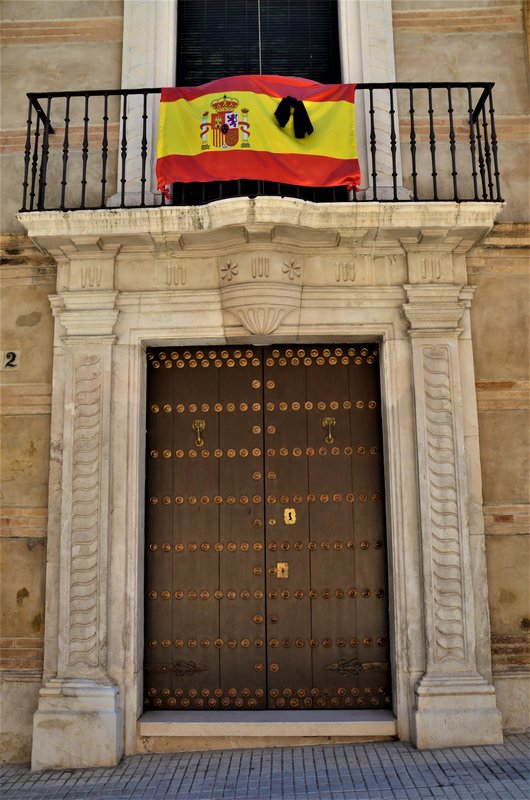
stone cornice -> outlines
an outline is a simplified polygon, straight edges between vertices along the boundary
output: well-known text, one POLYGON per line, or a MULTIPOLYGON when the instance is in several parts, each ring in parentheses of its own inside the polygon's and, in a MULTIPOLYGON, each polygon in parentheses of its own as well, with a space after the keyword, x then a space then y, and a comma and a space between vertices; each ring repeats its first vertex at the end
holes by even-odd
POLYGON ((111 291, 93 291, 89 292, 71 292, 50 297, 53 315, 58 317, 68 336, 102 338, 113 337, 114 327, 118 318, 119 310, 115 308, 117 292, 111 291))
POLYGON ((470 304, 472 291, 463 291, 472 287, 462 287, 452 284, 437 284, 433 285, 405 286, 408 302, 401 307, 403 315, 410 325, 409 332, 410 337, 440 335, 447 336, 451 331, 458 336, 462 332, 459 323, 466 309, 470 304))
POLYGON ((430 249, 435 244, 452 252, 456 246, 461 253, 474 246, 488 233, 502 207, 502 203, 354 203, 316 204, 289 198, 258 197, 221 200, 201 207, 165 207, 141 209, 107 209, 92 211, 56 212, 32 212, 19 215, 18 219, 26 228, 31 239, 45 251, 55 256, 62 255, 71 248, 81 258, 82 243, 92 244, 92 254, 95 240, 103 258, 113 246, 121 246, 121 252, 158 252, 170 249, 172 253, 202 251, 217 247, 252 244, 259 240, 314 248, 339 246, 342 239, 347 239, 350 247, 353 233, 357 245, 369 243, 384 246, 406 242, 407 248, 418 249, 428 241, 430 249))

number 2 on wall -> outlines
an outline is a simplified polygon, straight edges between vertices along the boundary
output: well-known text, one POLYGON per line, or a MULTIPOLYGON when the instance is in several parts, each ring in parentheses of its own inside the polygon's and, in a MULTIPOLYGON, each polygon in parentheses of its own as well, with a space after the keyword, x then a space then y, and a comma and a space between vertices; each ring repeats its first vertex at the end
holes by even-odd
POLYGON ((1 370, 7 371, 19 368, 20 364, 20 352, 18 351, 8 350, 10 351, 0 351, 0 358, 1 370))

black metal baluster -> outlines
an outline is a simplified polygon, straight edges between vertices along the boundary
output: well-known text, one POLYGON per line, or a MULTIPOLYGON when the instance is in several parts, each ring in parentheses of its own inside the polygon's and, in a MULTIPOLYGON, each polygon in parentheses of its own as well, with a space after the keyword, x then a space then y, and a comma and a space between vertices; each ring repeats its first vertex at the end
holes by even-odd
POLYGON ((32 160, 31 173, 30 203, 30 210, 34 209, 36 179, 39 156, 38 157, 39 151, 40 121, 40 115, 37 115, 35 130, 35 136, 32 160))
POLYGON ((103 121, 102 152, 102 166, 101 189, 101 200, 100 204, 101 208, 105 208, 106 196, 106 186, 107 180, 106 176, 108 153, 108 94, 104 94, 103 121))
POLYGON ((125 208, 125 197, 126 175, 127 142, 127 103, 128 95, 126 91, 123 94, 122 119, 121 153, 121 176, 120 180, 121 186, 121 196, 120 207, 125 208))
POLYGON ((26 205, 27 199, 27 194, 29 183, 29 170, 31 159, 31 143, 32 121, 32 115, 33 105, 31 97, 29 101, 27 123, 27 129, 25 146, 24 159, 23 195, 21 211, 27 211, 26 205))
POLYGON ((372 169, 371 175, 372 179, 372 191, 373 189, 372 199, 377 201, 377 182, 376 159, 376 142, 375 119, 375 114, 373 102, 373 89, 369 87, 370 109, 369 107, 370 123, 370 145, 372 169))
MULTIPOLYGON (((432 191, 427 197, 438 201, 441 190, 438 184, 436 138, 449 147, 451 168, 445 172, 451 175, 451 187, 440 196, 458 202, 464 200, 488 201, 501 200, 500 175, 491 83, 419 82, 415 83, 359 84, 357 88, 369 93, 369 155, 368 159, 369 191, 361 196, 359 187, 324 189, 259 181, 237 181, 206 183, 199 182, 174 188, 173 198, 160 198, 161 205, 177 202, 199 205, 224 197, 271 194, 322 202, 373 200, 378 202, 378 123, 384 107, 375 103, 379 91, 389 91, 389 98, 384 108, 389 128, 393 202, 399 200, 398 171, 399 164, 398 89, 408 90, 409 98, 411 189, 412 199, 417 202, 422 184, 420 180, 419 135, 415 107, 419 89, 428 91, 428 112, 432 191), (473 192, 463 185, 460 135, 457 118, 457 90, 467 91, 469 118, 470 174, 473 192), (437 117, 434 105, 439 88, 447 92, 447 120, 447 138, 435 129, 438 122, 443 128, 445 117, 437 117), (481 91, 481 96, 475 104, 473 94, 481 91)), ((32 93, 28 109, 24 156, 22 211, 44 210, 46 206, 47 170, 52 168, 50 160, 50 137, 54 132, 51 122, 51 109, 57 98, 64 99, 64 131, 57 190, 47 204, 65 211, 71 207, 72 161, 70 150, 76 97, 84 104, 80 201, 73 208, 92 208, 92 196, 95 190, 101 207, 105 207, 111 142, 110 107, 111 97, 122 98, 119 121, 118 183, 121 209, 127 207, 127 129, 129 116, 143 120, 140 146, 141 172, 139 207, 149 206, 150 169, 149 160, 149 97, 160 89, 134 90, 104 90, 92 92, 78 91, 39 95, 32 93), (93 97, 102 98, 101 191, 91 188, 89 167, 90 153, 90 108, 94 117, 93 97), (131 113, 128 98, 132 95, 144 98, 131 113), (47 105, 42 106, 39 97, 46 99, 47 105)))
POLYGON ((486 182, 485 169, 485 163, 483 153, 479 119, 480 119, 480 114, 476 121, 476 138, 478 154, 478 159, 479 171, 482 187, 482 199, 487 200, 486 182))
POLYGON ((433 117, 434 113, 432 102, 432 87, 429 85, 428 90, 429 108, 428 106, 429 124, 429 138, 431 157, 432 172, 433 196, 434 201, 438 199, 437 186, 436 155, 436 147, 434 123, 433 117))
POLYGON ((476 142, 473 115, 474 111, 473 107, 472 88, 468 86, 467 88, 468 98, 468 107, 470 136, 470 147, 473 185, 474 193, 474 200, 479 200, 477 176, 476 151, 476 142))
POLYGON ((39 176, 39 187, 37 207, 38 210, 44 210, 46 183, 47 166, 49 150, 49 135, 51 123, 50 121, 51 109, 51 103, 52 99, 50 95, 48 98, 46 110, 46 117, 44 125, 42 144, 40 169, 39 176))
POLYGON ((498 163, 497 140, 494 118, 494 111, 491 87, 488 94, 490 121, 490 131, 491 145, 493 157, 494 174, 496 187, 496 195, 495 200, 498 201, 502 200, 500 185, 500 175, 498 163))
POLYGON ((396 144, 397 140, 395 126, 395 116, 394 101, 393 88, 389 86, 390 100, 390 107, 389 111, 390 115, 390 144, 391 148, 392 170, 393 200, 398 201, 397 184, 397 151, 396 144))
POLYGON ((147 94, 144 90, 143 97, 142 128, 141 153, 141 201, 140 206, 145 208, 145 196, 146 174, 147 144, 147 121, 148 117, 147 112, 147 94))
POLYGON ((452 103, 452 91, 450 86, 447 87, 448 97, 449 131, 449 136, 451 160, 452 169, 451 173, 453 181, 453 199, 458 202, 457 170, 456 167, 456 147, 455 138, 454 121, 453 117, 454 111, 452 103))
POLYGON ((65 115, 64 120, 65 124, 62 153, 62 161, 63 165, 62 169, 61 188, 61 197, 60 206, 61 210, 65 211, 65 201, 67 181, 67 171, 69 148, 69 134, 70 112, 70 96, 68 95, 65 102, 65 115))
POLYGON ((491 159, 491 151, 489 142, 488 125, 485 105, 482 106, 482 121, 484 141, 484 153, 487 176, 488 196, 490 200, 493 200, 493 185, 491 159))
POLYGON ((88 125, 89 119, 88 115, 89 103, 89 95, 85 93, 84 112, 83 120, 84 124, 83 129, 82 156, 82 167, 81 190, 81 195, 80 208, 84 209, 85 205, 87 178, 86 180, 87 172, 87 167, 89 146, 88 137, 88 125))
POLYGON ((413 96, 414 89, 409 86, 409 97, 410 103, 409 107, 410 125, 410 141, 411 163, 411 173, 413 188, 413 200, 418 201, 417 186, 416 152, 416 138, 414 114, 415 113, 414 104, 414 94, 413 96))

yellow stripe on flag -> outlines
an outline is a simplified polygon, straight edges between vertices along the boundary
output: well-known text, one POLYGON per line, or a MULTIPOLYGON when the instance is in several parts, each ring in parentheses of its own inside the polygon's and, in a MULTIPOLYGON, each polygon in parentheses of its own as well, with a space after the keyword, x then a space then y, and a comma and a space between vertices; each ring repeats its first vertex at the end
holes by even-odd
POLYGON ((246 179, 294 185, 319 187, 358 186, 360 179, 355 136, 354 98, 355 86, 351 84, 322 84, 302 78, 278 76, 248 75, 221 79, 196 87, 162 88, 156 170, 158 186, 167 198, 171 199, 168 185, 178 182, 204 182, 246 179), (281 123, 288 122, 282 129, 276 116, 278 109, 281 123))
MULTIPOLYGON (((292 116, 284 129, 280 128, 274 114, 279 102, 278 98, 252 92, 242 91, 237 92, 239 119, 243 117, 240 109, 248 108, 247 118, 250 128, 248 144, 251 151, 284 154, 299 154, 325 156, 340 159, 357 158, 354 132, 355 128, 354 105, 346 101, 316 102, 308 100, 304 103, 314 128, 314 134, 303 139, 294 138, 292 116)), ((159 136, 157 154, 158 158, 170 155, 196 156, 202 153, 201 131, 200 126, 204 114, 210 117, 212 101, 219 99, 219 91, 214 94, 207 94, 189 101, 182 99, 171 102, 162 102, 160 108, 159 136)), ((242 138, 240 134, 238 143, 232 149, 241 150, 242 138)))

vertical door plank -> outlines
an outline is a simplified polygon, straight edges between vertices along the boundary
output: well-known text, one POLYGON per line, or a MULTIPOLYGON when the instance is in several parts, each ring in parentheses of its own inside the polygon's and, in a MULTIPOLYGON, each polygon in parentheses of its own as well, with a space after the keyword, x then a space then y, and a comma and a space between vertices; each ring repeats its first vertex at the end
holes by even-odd
POLYGON ((265 479, 267 538, 267 606, 268 680, 269 704, 271 708, 301 708, 311 704, 311 620, 309 591, 311 580, 308 540, 309 522, 307 496, 308 491, 307 446, 306 376, 302 358, 296 353, 301 348, 283 347, 266 349, 264 375, 265 391, 265 479), (282 578, 278 564, 288 564, 288 577, 282 578))
POLYGON ((217 555, 214 547, 217 540, 218 514, 213 498, 216 494, 218 469, 214 454, 218 433, 219 420, 215 408, 218 380, 213 349, 182 348, 177 351, 174 379, 174 506, 173 575, 173 639, 176 671, 172 682, 179 708, 207 708, 219 683, 219 657, 213 643, 218 636, 218 615, 214 594, 217 588, 217 555), (193 429, 193 422, 201 419, 206 426, 201 433, 193 429))
POLYGON ((154 350, 147 353, 147 369, 148 373, 146 458, 147 462, 146 483, 145 620, 146 627, 144 669, 144 683, 146 707, 163 707, 165 696, 171 686, 172 642, 172 609, 171 604, 172 580, 172 564, 173 440, 173 384, 171 371, 164 367, 166 351, 154 350))
POLYGON ((265 615, 263 527, 263 444, 261 391, 256 391, 256 381, 261 385, 262 373, 261 354, 253 348, 235 348, 222 349, 223 366, 219 371, 219 401, 222 406, 219 445, 221 451, 219 479, 220 517, 219 543, 222 547, 219 559, 219 585, 223 597, 219 600, 220 618, 220 685, 223 690, 221 705, 226 708, 262 708, 265 703, 265 615))
POLYGON ((362 668, 359 678, 359 695, 356 701, 359 707, 369 708, 386 707, 390 704, 390 676, 388 622, 388 603, 382 439, 379 376, 379 348, 375 345, 358 345, 350 369, 350 392, 352 403, 351 415, 353 436, 354 479, 352 489, 355 496, 356 584, 358 592, 358 657, 362 668))
POLYGON ((314 455, 311 459, 310 488, 315 501, 311 508, 311 538, 316 546, 312 553, 313 588, 316 594, 313 603, 313 635, 317 645, 313 650, 313 673, 316 707, 343 707, 352 684, 351 676, 342 674, 336 666, 342 660, 349 660, 352 656, 351 643, 356 631, 355 602, 348 594, 353 582, 354 551, 348 546, 352 539, 351 471, 348 366, 343 364, 344 350, 341 346, 330 345, 316 348, 317 354, 308 370, 308 397, 313 404, 310 432, 314 455), (335 426, 330 428, 322 426, 326 419, 332 419, 335 426))

